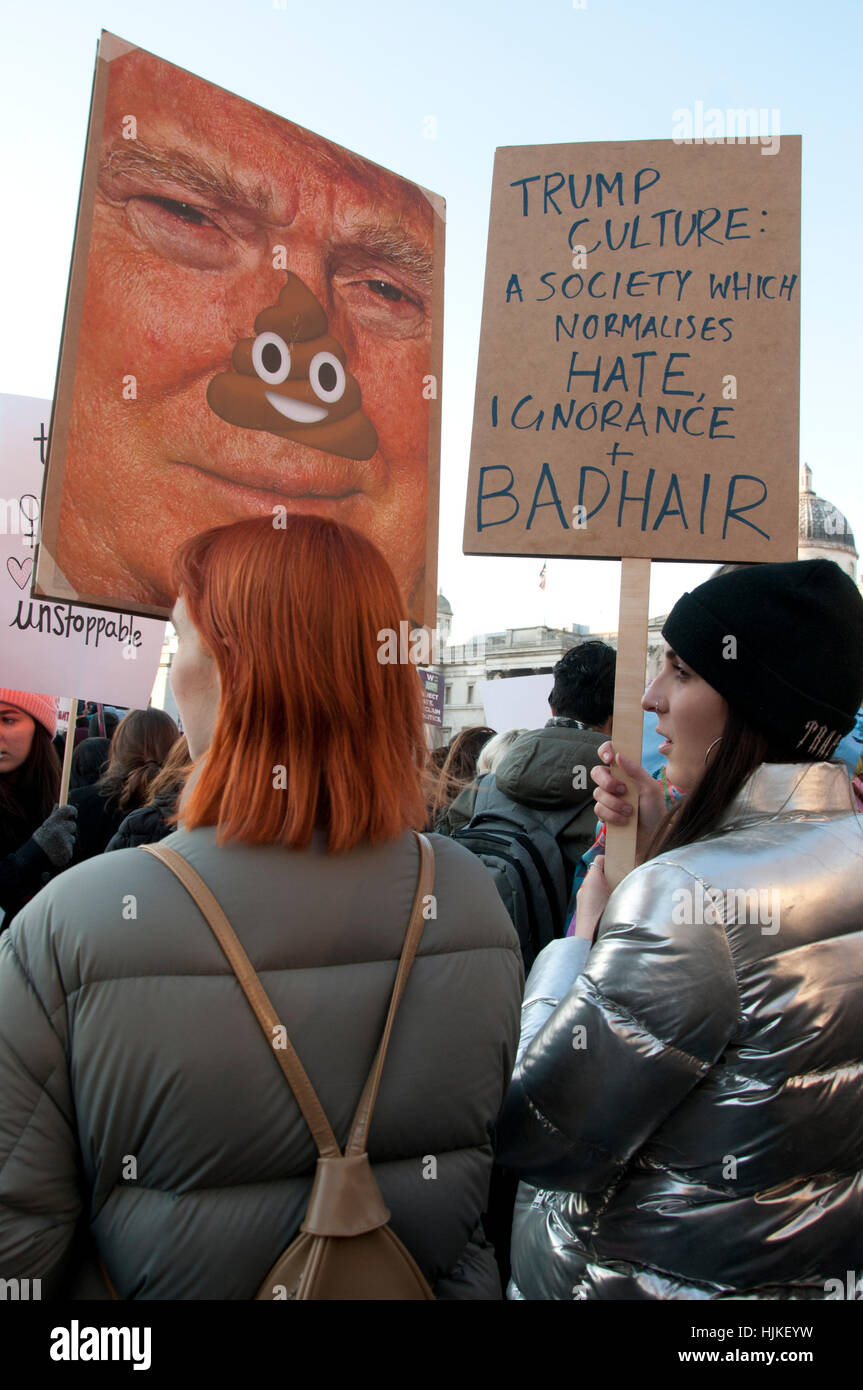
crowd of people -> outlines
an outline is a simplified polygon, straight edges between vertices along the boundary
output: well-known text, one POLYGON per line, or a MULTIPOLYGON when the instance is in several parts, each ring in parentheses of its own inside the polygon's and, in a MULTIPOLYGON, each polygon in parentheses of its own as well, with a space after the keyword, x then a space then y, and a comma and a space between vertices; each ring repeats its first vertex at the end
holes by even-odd
POLYGON ((0 691, 0 909, 0 930, 7 928, 20 908, 45 884, 62 871, 108 849, 157 840, 170 833, 185 769, 190 763, 186 741, 171 716, 159 709, 133 710, 121 718, 112 713, 82 715, 75 727, 68 802, 59 806, 62 758, 67 735, 57 734, 58 700, 47 695, 4 689, 0 691))
POLYGON ((77 786, 60 806, 55 703, 47 696, 0 689, 0 1276, 39 1277, 46 1298, 260 1299, 268 1274, 302 1228, 357 1235, 326 1224, 307 1100, 287 1090, 188 874, 197 874, 238 937, 342 1151, 379 1044, 409 921, 423 920, 364 1141, 383 1211, 432 1296, 443 1299, 825 1299, 831 1282, 863 1269, 863 1024, 861 826, 849 768, 833 754, 854 725, 863 695, 863 598, 838 566, 828 560, 727 568, 679 600, 664 625, 665 661, 643 697, 662 739, 658 770, 626 762, 610 740, 616 653, 602 641, 579 642, 557 664, 544 728, 463 730, 446 749, 427 751, 416 667, 378 661, 376 633, 400 626, 400 590, 383 556, 357 531, 318 516, 287 516, 284 528, 263 517, 212 529, 181 544, 173 559, 175 657, 170 677, 184 732, 159 709, 130 711, 111 729, 101 713, 74 751, 77 786), (605 876, 605 833, 636 816, 636 867, 612 890, 605 876), (421 871, 431 850, 433 885, 421 871))

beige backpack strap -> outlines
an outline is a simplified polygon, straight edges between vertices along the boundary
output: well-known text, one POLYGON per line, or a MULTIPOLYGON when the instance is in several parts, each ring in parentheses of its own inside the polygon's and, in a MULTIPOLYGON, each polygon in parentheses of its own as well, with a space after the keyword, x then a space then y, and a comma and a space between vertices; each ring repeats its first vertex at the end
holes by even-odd
POLYGON ((423 911, 424 899, 430 896, 434 887, 435 867, 434 853, 430 841, 422 834, 415 832, 420 854, 420 867, 417 887, 382 1038, 357 1108, 345 1152, 347 1158, 365 1153, 369 1129, 394 1021, 423 932, 424 922, 423 911))
POLYGON ((285 1031, 285 1047, 274 1048, 274 1029, 283 1027, 273 1006, 222 908, 202 878, 177 851, 159 842, 139 847, 162 861, 178 878, 194 900, 211 928, 231 966, 286 1077, 322 1157, 342 1158, 341 1150, 312 1085, 285 1031))

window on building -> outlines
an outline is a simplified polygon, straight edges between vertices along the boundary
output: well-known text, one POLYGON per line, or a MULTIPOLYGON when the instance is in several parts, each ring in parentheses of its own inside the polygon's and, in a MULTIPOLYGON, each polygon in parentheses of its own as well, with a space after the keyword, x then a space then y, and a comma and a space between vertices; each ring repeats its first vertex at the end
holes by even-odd
POLYGON ((445 704, 449 704, 451 702, 452 690, 452 686, 451 682, 445 684, 445 693, 444 697, 445 701, 445 704))
POLYGON ((467 704, 469 705, 473 703, 474 689, 474 685, 469 683, 467 686, 467 704))

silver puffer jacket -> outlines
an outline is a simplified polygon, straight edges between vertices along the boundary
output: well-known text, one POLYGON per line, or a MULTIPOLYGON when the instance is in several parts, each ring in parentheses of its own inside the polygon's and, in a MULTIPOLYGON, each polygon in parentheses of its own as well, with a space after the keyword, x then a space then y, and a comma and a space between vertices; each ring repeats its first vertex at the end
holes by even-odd
POLYGON ((844 766, 763 764, 750 778, 711 837, 658 857, 632 872, 611 895, 582 975, 576 941, 556 941, 538 958, 526 989, 521 1053, 499 1124, 498 1160, 523 1175, 513 1232, 511 1297, 531 1299, 820 1299, 838 1296, 863 1276, 863 839, 844 766))

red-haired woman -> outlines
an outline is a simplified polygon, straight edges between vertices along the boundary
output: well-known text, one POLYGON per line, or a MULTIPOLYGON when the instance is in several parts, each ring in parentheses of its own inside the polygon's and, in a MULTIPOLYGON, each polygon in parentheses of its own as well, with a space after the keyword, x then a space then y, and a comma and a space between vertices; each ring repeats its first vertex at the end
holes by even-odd
MULTIPOLYGON (((398 628, 404 610, 388 564, 364 536, 319 516, 288 516, 283 529, 260 517, 209 531, 181 545, 175 561, 177 650, 171 681, 196 766, 182 800, 180 829, 163 841, 199 873, 227 916, 285 1027, 342 1147, 381 1036, 418 880, 424 749, 420 687, 415 666, 379 662, 377 633, 398 628)), ((0 947, 0 1166, 14 1186, 15 1204, 0 1205, 0 1268, 42 1278, 43 1297, 69 1289, 62 1279, 79 1222, 89 1228, 112 1285, 124 1299, 252 1299, 304 1219, 317 1154, 309 1130, 210 927, 181 883, 145 850, 128 848, 70 869, 59 894, 50 886, 24 911, 0 947)), ((439 1298, 499 1298, 495 1259, 481 1229, 492 1159, 489 1135, 504 1094, 517 1043, 522 974, 516 935, 484 866, 449 839, 433 837, 435 877, 417 955, 395 1023, 368 1140, 369 1159, 397 1234, 439 1298)), ((98 1292, 79 1275, 74 1292, 98 1292)))

